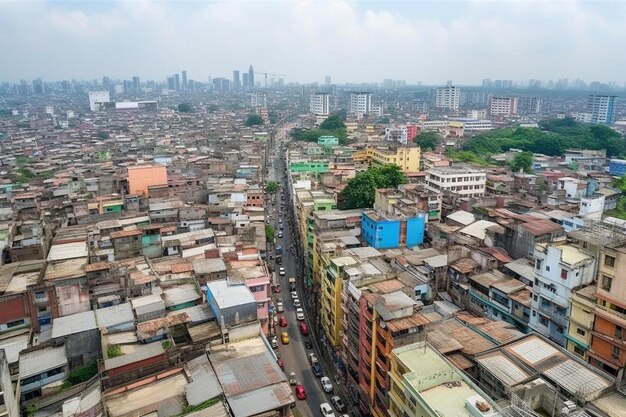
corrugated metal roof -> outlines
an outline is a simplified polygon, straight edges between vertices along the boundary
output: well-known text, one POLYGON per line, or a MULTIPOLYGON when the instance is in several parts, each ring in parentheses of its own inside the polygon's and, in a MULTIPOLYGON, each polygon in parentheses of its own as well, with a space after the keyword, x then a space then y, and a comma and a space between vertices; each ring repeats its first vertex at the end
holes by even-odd
POLYGON ((47 259, 49 261, 55 261, 79 258, 88 257, 88 252, 86 242, 73 242, 71 243, 55 244, 51 246, 47 259))
POLYGON ((133 363, 137 362, 163 354, 165 351, 162 346, 161 342, 154 342, 156 343, 142 344, 138 344, 134 346, 134 351, 131 353, 104 360, 105 369, 109 370, 121 367, 133 363))
POLYGON ((287 382, 279 384, 263 387, 250 392, 243 393, 235 396, 227 397, 228 404, 236 417, 246 417, 256 415, 268 411, 281 408, 295 402, 291 388, 287 382))
POLYGON ((67 359, 64 346, 52 347, 33 351, 21 354, 19 362, 19 374, 21 381, 32 376, 37 375, 49 370, 54 369, 67 364, 67 359))
POLYGON ((106 328, 117 325, 134 321, 135 319, 132 307, 130 302, 121 304, 95 310, 97 324, 101 328, 106 328))
POLYGON ((52 328, 52 339, 91 330, 98 328, 94 311, 89 311, 56 318, 53 319, 52 328))
POLYGON ((201 297, 196 291, 195 285, 191 284, 185 284, 164 290, 163 293, 164 303, 166 307, 170 307, 181 304, 194 301, 200 299, 201 297))

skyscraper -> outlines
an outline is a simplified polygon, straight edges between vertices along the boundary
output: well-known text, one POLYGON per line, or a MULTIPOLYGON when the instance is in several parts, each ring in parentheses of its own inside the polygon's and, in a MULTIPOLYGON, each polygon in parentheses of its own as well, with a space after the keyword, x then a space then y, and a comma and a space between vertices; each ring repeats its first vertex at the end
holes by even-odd
POLYGON ((327 75, 326 77, 325 75, 325 85, 330 85, 331 83, 331 76, 327 75))
POLYGON ((249 74, 246 72, 245 71, 242 75, 242 84, 243 88, 247 88, 249 85, 249 74))
POLYGON ((137 76, 133 76, 132 82, 133 84, 133 89, 135 92, 139 91, 140 87, 140 78, 137 76))
POLYGON ((185 70, 183 70, 182 73, 182 86, 183 90, 187 90, 187 74, 185 70))
POLYGON ((436 89, 435 104, 437 108, 453 109, 455 110, 459 108, 460 102, 460 88, 453 86, 447 86, 445 87, 440 87, 436 89))
POLYGON ((176 86, 175 77, 171 76, 167 78, 168 85, 168 89, 171 90, 175 90, 176 88, 176 86))
POLYGON ((175 89, 176 91, 180 91, 181 90, 180 77, 178 73, 174 75, 175 81, 175 89))
POLYGON ((591 113, 591 123, 604 124, 612 125, 615 121, 615 108, 616 96, 602 95, 589 95, 587 104, 588 112, 591 113))
POLYGON ((349 104, 348 109, 350 114, 362 115, 371 113, 372 101, 372 93, 366 92, 350 92, 349 104))
POLYGON ((248 84, 250 88, 254 88, 255 87, 254 70, 252 65, 250 65, 248 72, 248 84))
POLYGON ((234 70, 233 73, 233 89, 237 90, 240 89, 241 85, 240 80, 240 73, 238 70, 234 70))

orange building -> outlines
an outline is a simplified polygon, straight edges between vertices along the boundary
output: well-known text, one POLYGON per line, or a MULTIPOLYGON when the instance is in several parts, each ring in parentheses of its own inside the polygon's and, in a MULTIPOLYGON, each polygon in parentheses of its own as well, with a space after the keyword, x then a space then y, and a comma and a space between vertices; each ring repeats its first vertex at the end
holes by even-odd
POLYGON ((142 165, 138 166, 128 166, 128 183, 129 187, 128 194, 140 194, 146 196, 148 195, 148 187, 160 185, 168 185, 168 179, 166 166, 158 165, 142 165))

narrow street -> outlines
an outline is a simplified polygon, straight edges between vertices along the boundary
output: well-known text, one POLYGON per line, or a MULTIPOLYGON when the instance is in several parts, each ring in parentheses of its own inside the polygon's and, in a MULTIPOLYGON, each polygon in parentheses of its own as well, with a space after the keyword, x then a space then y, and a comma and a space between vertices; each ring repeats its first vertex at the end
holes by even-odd
MULTIPOLYGON (((274 264, 274 269, 282 289, 281 293, 272 294, 275 302, 282 299, 285 311, 276 315, 286 317, 288 324, 287 328, 276 324, 276 331, 279 341, 278 351, 285 368, 285 373, 288 377, 290 372, 295 372, 298 383, 303 385, 307 394, 307 400, 297 400, 296 407, 303 416, 312 417, 320 415, 319 404, 326 402, 330 403, 330 395, 325 393, 321 387, 320 379, 314 375, 307 357, 309 353, 314 352, 319 357, 315 342, 312 349, 306 349, 305 342, 310 336, 303 336, 298 327, 300 322, 296 318, 296 308, 293 304, 288 281, 291 276, 299 280, 303 278, 296 275, 297 269, 296 264, 301 261, 296 259, 295 252, 289 249, 296 246, 294 241, 297 231, 293 231, 288 214, 291 209, 286 197, 284 201, 284 206, 281 211, 281 196, 287 186, 285 174, 285 160, 279 157, 285 154, 280 151, 280 145, 286 133, 286 129, 277 131, 274 141, 274 147, 270 152, 270 168, 267 179, 280 182, 279 192, 273 197, 267 213, 271 216, 270 223, 276 229, 276 245, 283 247, 282 261, 281 265, 274 264), (289 344, 285 345, 280 342, 280 333, 287 330, 289 337, 289 344), (283 227, 282 231, 283 237, 278 239, 278 234, 281 230, 278 221, 279 217, 282 221, 283 227), (285 276, 279 276, 279 267, 285 267, 285 276), (278 215, 282 210, 282 216, 278 215)), ((296 286, 301 301, 303 300, 299 291, 300 285, 296 286)), ((323 374, 327 375, 321 362, 323 374)), ((342 415, 335 410, 337 416, 342 415)))

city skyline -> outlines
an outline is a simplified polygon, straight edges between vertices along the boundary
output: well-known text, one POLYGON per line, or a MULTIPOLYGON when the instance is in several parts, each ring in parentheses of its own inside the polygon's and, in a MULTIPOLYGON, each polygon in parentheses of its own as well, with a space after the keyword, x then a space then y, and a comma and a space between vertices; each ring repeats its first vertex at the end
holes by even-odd
POLYGON ((326 75, 331 74, 334 83, 359 82, 379 82, 386 78, 405 80, 409 83, 442 84, 451 79, 457 85, 478 85, 483 78, 520 80, 535 79, 545 80, 567 78, 624 84, 622 69, 626 66, 626 57, 616 53, 626 35, 626 29, 621 23, 626 15, 626 4, 605 2, 440 2, 203 2, 33 2, 0 2, 0 44, 5 59, 0 62, 0 80, 12 82, 40 77, 50 80, 100 78, 104 75, 125 80, 137 74, 144 80, 164 80, 166 76, 186 67, 190 79, 205 82, 209 76, 229 78, 235 68, 243 72, 251 62, 259 73, 286 73, 285 82, 323 82, 326 75), (132 42, 127 34, 133 32, 132 42))

